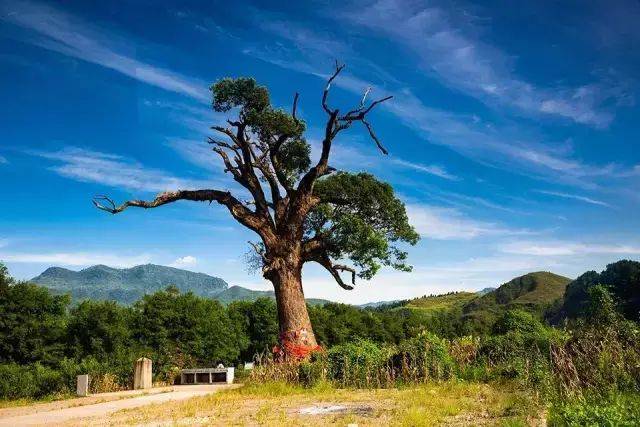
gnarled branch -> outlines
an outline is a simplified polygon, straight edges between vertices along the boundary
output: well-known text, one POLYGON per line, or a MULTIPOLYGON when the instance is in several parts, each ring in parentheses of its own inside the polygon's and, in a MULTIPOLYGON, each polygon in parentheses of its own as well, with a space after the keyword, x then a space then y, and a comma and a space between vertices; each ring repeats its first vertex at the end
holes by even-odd
POLYGON ((160 206, 182 200, 205 202, 216 202, 227 207, 234 218, 247 227, 253 230, 262 236, 272 237, 268 219, 255 213, 246 207, 228 191, 224 191, 208 189, 201 190, 184 190, 170 191, 159 193, 154 200, 150 201, 138 200, 131 200, 117 206, 113 200, 106 196, 102 195, 94 197, 93 203, 97 208, 113 214, 119 213, 130 207, 135 207, 147 209, 155 208, 160 206))
POLYGON ((332 264, 332 263, 327 253, 325 252, 321 254, 312 259, 312 260, 323 266, 332 276, 339 286, 346 290, 353 290, 355 285, 356 271, 352 268, 344 265, 336 264, 332 264), (339 271, 346 271, 351 273, 351 285, 344 282, 340 275, 339 271))

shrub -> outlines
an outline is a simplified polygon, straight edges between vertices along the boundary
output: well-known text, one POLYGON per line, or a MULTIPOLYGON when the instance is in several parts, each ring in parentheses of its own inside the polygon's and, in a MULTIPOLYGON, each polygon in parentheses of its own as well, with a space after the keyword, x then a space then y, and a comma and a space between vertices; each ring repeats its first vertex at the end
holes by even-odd
POLYGON ((636 426, 640 417, 640 397, 636 394, 614 394, 604 398, 600 395, 593 396, 563 402, 552 406, 549 415, 549 424, 552 426, 636 426))
POLYGON ((328 370, 328 378, 336 382, 338 385, 346 387, 382 387, 388 385, 392 380, 389 367, 387 363, 390 353, 388 348, 380 347, 371 341, 363 340, 359 340, 354 342, 337 345, 330 349, 327 354, 328 370))
POLYGON ((454 371, 454 361, 450 354, 447 341, 429 332, 422 332, 416 337, 402 342, 399 346, 397 351, 392 357, 392 365, 397 378, 407 382, 418 381, 441 380, 451 378, 454 371))
POLYGON ((33 375, 28 366, 21 366, 14 363, 9 364, 4 364, 0 365, 0 398, 5 399, 14 399, 27 397, 31 397, 36 394, 35 383, 33 379, 33 375))
POLYGON ((32 398, 40 398, 51 395, 69 392, 69 390, 63 376, 60 372, 37 363, 30 365, 18 365, 13 363, 0 365, 0 398, 5 399, 32 398))

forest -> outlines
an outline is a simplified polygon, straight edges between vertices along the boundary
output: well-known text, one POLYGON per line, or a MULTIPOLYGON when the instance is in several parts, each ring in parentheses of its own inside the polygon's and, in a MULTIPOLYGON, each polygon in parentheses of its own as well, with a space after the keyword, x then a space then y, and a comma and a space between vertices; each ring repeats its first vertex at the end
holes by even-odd
POLYGON ((309 307, 310 319, 323 349, 301 364, 273 363, 270 356, 278 341, 277 309, 274 300, 264 297, 252 302, 237 301, 225 306, 214 300, 181 292, 173 286, 145 296, 129 307, 110 301, 85 300, 71 305, 69 295, 57 295, 40 286, 13 280, 3 265, 0 283, 0 395, 1 399, 38 398, 67 395, 73 390, 77 373, 90 373, 94 392, 117 390, 130 386, 134 359, 145 356, 154 360, 154 376, 157 383, 174 383, 180 368, 219 364, 238 365, 254 360, 262 364, 252 372, 239 375, 254 381, 288 381, 308 387, 323 381, 342 387, 385 388, 400 384, 430 381, 510 382, 534 391, 540 400, 553 402, 551 416, 565 423, 620 419, 622 424, 640 415, 640 400, 637 393, 640 385, 640 332, 638 328, 640 295, 640 262, 618 261, 599 273, 590 270, 569 283, 549 273, 522 276, 482 296, 462 293, 423 297, 365 309, 334 303, 309 307), (548 282, 565 290, 558 300, 541 299, 537 305, 531 295, 543 295, 548 282))

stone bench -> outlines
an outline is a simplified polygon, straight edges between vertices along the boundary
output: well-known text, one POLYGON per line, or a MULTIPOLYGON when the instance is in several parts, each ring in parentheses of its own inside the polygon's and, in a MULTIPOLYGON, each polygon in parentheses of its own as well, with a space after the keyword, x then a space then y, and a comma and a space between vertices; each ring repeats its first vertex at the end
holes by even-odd
POLYGON ((181 384, 211 384, 217 382, 224 382, 228 384, 232 384, 234 379, 234 367, 228 367, 226 368, 205 368, 183 369, 181 371, 181 384))

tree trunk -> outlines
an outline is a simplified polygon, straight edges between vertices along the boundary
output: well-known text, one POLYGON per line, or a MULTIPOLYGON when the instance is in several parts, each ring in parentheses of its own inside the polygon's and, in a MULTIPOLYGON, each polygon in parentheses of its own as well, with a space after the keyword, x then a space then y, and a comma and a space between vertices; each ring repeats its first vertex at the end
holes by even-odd
POLYGON ((301 267, 295 267, 283 266, 270 278, 274 285, 279 323, 280 340, 282 356, 288 358, 303 359, 312 352, 319 349, 315 337, 310 320, 303 292, 301 280, 301 267))

